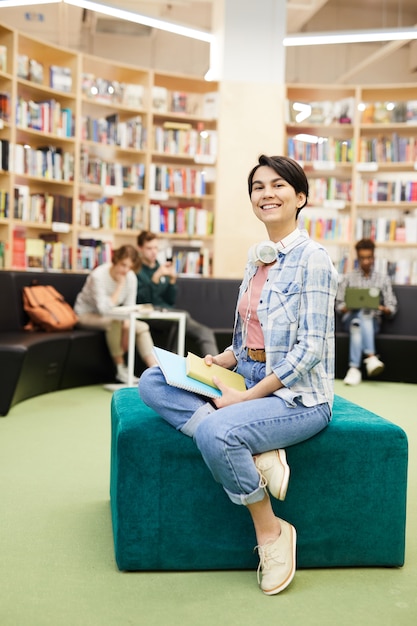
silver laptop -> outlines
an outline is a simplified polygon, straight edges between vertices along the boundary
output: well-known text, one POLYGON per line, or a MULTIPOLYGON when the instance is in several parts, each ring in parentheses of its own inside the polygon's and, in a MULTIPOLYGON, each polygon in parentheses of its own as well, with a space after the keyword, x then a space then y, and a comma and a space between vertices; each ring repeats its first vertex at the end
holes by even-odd
POLYGON ((351 310, 358 309, 378 309, 380 302, 380 289, 374 287, 372 288, 363 288, 347 287, 345 293, 345 303, 347 308, 351 310))

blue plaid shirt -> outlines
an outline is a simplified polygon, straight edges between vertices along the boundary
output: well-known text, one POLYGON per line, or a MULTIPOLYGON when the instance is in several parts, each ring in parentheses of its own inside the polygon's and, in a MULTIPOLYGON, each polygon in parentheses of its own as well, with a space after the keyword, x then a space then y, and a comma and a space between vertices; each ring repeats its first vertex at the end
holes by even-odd
MULTIPOLYGON (((334 359, 334 304, 338 281, 337 273, 325 249, 310 239, 306 231, 300 231, 299 237, 282 251, 278 252, 277 261, 270 269, 261 295, 257 312, 264 336, 266 356, 266 374, 274 372, 285 386, 274 393, 282 397, 291 405, 297 397, 305 407, 323 403, 333 404, 334 359)), ((243 321, 238 312, 239 303, 258 267, 249 261, 239 292, 234 325, 233 350, 237 361, 244 350, 243 339, 243 321)))

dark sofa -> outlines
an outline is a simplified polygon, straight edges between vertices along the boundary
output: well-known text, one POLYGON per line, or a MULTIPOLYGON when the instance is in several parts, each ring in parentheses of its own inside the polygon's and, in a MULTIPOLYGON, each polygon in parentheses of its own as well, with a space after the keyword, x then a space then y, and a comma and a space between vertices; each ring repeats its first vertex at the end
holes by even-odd
MULTIPOLYGON (((385 366, 384 372, 375 380, 410 383, 417 383, 417 286, 401 285, 394 285, 394 291, 398 300, 398 311, 392 319, 383 319, 380 333, 376 336, 376 349, 385 366)), ((349 353, 349 334, 343 331, 340 317, 336 316, 336 378, 344 378, 348 369, 349 353)), ((367 378, 365 369, 363 365, 363 379, 367 378)))
POLYGON ((51 391, 85 385, 109 382, 114 380, 114 366, 106 345, 104 333, 100 331, 77 329, 55 333, 24 331, 23 327, 28 320, 23 310, 22 295, 22 288, 35 280, 40 284, 53 285, 72 306, 77 294, 81 289, 86 278, 86 274, 0 271, 0 278, 0 415, 7 415, 10 407, 22 400, 51 391))
MULTIPOLYGON (((0 415, 7 415, 10 407, 22 400, 51 391, 79 386, 112 382, 114 378, 114 367, 106 345, 103 331, 76 329, 61 333, 27 332, 22 329, 27 320, 22 306, 22 288, 35 280, 40 284, 52 284, 72 306, 85 281, 87 274, 0 271, 0 415)), ((377 348, 386 365, 385 371, 378 379, 398 382, 417 383, 417 286, 396 286, 395 290, 399 303, 399 309, 395 319, 385 321, 381 333, 377 339, 377 348)), ((240 281, 236 279, 179 278, 177 307, 189 311, 192 317, 214 329, 220 349, 224 349, 231 341, 235 305, 240 281)), ((336 378, 344 378, 348 363, 348 336, 340 329, 340 320, 336 319, 336 378)), ((162 331, 153 335, 156 345, 164 346, 167 334, 162 331)), ((136 374, 140 373, 143 364, 136 358, 136 374)), ((194 346, 187 342, 186 349, 195 350, 194 346)))

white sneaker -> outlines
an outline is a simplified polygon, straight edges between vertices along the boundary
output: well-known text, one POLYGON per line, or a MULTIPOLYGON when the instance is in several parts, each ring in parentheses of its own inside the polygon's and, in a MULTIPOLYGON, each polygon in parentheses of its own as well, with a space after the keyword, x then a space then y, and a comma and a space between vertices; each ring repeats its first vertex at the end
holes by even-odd
POLYGON ((295 527, 280 518, 281 529, 281 533, 278 539, 269 541, 261 546, 257 546, 260 560, 257 573, 258 577, 258 582, 263 592, 268 595, 272 595, 277 594, 285 589, 290 584, 294 577, 296 568, 296 532, 295 527))
POLYGON ((355 386, 361 383, 362 377, 361 371, 357 368, 353 367, 350 367, 343 381, 344 383, 345 384, 351 386, 355 386))
POLYGON ((276 498, 283 501, 285 499, 290 475, 290 469, 286 460, 286 454, 284 449, 279 449, 260 454, 255 457, 255 465, 262 478, 262 486, 267 486, 270 493, 276 498))
MULTIPOLYGON (((116 380, 122 383, 127 385, 129 382, 128 368, 124 365, 120 365, 117 367, 116 380)), ((132 383, 132 385, 136 386, 137 385, 139 380, 137 377, 133 376, 132 383)))
POLYGON ((367 373, 369 377, 373 377, 381 374, 384 369, 384 364, 377 356, 373 355, 366 358, 364 361, 366 365, 367 373))

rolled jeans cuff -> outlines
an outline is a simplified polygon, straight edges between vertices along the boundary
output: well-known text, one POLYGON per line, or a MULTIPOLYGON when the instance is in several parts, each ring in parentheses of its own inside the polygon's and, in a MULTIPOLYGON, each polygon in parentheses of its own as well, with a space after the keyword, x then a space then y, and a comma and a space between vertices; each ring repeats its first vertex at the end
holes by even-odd
POLYGON ((264 499, 265 495, 265 487, 259 487, 249 494, 238 494, 232 493, 225 488, 225 492, 233 503, 239 505, 245 505, 245 506, 256 503, 264 499))
POLYGON ((216 410, 211 404, 207 402, 196 410, 194 414, 191 417, 184 425, 180 430, 184 434, 192 438, 198 426, 208 415, 216 410))

